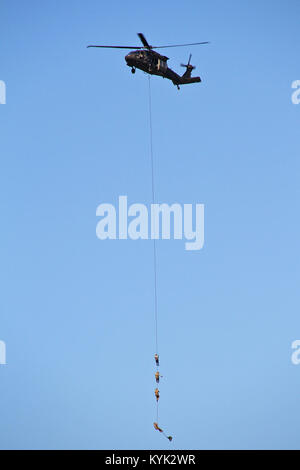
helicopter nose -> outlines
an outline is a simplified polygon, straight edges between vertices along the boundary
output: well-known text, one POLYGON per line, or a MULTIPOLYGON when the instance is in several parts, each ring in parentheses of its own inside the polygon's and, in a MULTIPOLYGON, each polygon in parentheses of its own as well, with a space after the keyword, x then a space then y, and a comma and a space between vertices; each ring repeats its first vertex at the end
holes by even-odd
POLYGON ((126 62, 128 63, 132 61, 133 58, 134 60, 135 54, 134 56, 134 52, 129 52, 131 53, 128 53, 125 57, 126 62))

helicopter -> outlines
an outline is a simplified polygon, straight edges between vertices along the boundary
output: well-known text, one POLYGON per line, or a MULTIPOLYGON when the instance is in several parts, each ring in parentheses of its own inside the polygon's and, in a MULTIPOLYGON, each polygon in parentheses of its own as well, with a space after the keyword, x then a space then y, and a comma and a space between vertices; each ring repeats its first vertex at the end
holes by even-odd
POLYGON ((167 62, 169 58, 156 52, 154 49, 199 45, 208 44, 210 42, 202 42, 186 44, 159 46, 150 46, 143 33, 136 33, 144 46, 121 46, 89 45, 87 47, 126 49, 135 49, 126 55, 125 59, 127 66, 131 67, 131 72, 134 74, 137 68, 151 75, 157 75, 170 80, 180 89, 180 85, 201 82, 201 77, 191 77, 192 70, 196 68, 190 62, 192 55, 190 54, 187 64, 181 64, 181 66, 187 68, 182 77, 168 67, 167 62))

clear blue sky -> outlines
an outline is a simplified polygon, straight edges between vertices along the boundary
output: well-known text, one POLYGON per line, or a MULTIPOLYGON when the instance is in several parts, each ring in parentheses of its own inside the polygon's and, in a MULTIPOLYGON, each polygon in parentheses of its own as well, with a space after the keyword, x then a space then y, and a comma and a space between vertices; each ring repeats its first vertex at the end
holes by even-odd
POLYGON ((7 365, 0 367, 0 448, 204 449, 299 448, 300 414, 300 368, 291 363, 291 341, 300 338, 299 292, 299 141, 300 107, 291 103, 291 82, 300 78, 299 0, 231 1, 100 2, 95 0, 25 1, 1 1, 0 20, 0 79, 7 83, 7 105, 0 105, 1 133, 1 264, 0 339, 7 344, 7 365), (96 238, 96 207, 103 202, 116 203, 119 195, 127 195, 130 202, 150 203, 151 199, 147 75, 139 71, 133 76, 123 60, 126 51, 86 49, 87 43, 140 44, 135 34, 141 30, 152 44, 211 41, 211 45, 168 50, 169 65, 178 72, 190 53, 203 82, 177 90, 170 81, 152 77, 155 174, 158 202, 205 203, 205 246, 200 252, 186 252, 183 241, 158 241, 159 346, 163 379, 161 386, 160 425, 175 438, 171 444, 152 428, 155 415, 152 241, 101 241, 96 238))

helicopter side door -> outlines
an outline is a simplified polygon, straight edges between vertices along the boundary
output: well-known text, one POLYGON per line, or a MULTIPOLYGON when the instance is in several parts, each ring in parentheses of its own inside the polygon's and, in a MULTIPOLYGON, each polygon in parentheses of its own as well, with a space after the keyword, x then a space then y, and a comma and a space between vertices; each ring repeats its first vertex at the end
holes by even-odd
POLYGON ((167 68, 167 64, 166 61, 159 58, 158 60, 157 67, 158 71, 163 72, 161 73, 165 73, 166 72, 168 67, 167 68))

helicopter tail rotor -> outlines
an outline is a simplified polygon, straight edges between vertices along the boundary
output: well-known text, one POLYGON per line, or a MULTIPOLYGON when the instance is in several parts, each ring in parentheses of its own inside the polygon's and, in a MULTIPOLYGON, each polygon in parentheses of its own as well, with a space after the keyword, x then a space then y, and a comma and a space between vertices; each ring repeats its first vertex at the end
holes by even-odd
POLYGON ((192 54, 189 55, 188 63, 186 64, 179 64, 183 67, 186 67, 186 70, 182 77, 186 78, 190 78, 191 77, 191 73, 196 67, 190 64, 190 59, 191 61, 192 54))

